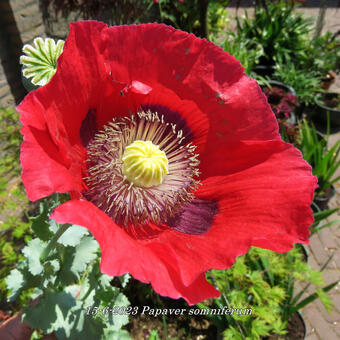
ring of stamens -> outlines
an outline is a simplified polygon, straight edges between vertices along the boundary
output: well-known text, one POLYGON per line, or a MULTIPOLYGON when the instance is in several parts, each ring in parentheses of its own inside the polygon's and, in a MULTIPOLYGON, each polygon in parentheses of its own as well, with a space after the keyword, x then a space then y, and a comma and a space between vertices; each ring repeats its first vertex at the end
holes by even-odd
POLYGON ((88 189, 84 194, 85 198, 95 204, 114 220, 120 226, 137 225, 143 225, 152 222, 156 224, 166 223, 168 219, 176 216, 184 204, 190 202, 193 198, 193 192, 200 182, 195 178, 199 176, 197 155, 195 152, 196 146, 186 142, 182 130, 177 130, 175 124, 165 122, 163 116, 159 117, 158 113, 140 111, 134 116, 116 118, 97 133, 87 147, 88 160, 87 175, 84 179, 88 189), (128 180, 123 171, 123 159, 124 150, 135 141, 149 141, 158 146, 160 150, 164 152, 168 161, 168 173, 160 184, 150 187, 141 187, 128 180))

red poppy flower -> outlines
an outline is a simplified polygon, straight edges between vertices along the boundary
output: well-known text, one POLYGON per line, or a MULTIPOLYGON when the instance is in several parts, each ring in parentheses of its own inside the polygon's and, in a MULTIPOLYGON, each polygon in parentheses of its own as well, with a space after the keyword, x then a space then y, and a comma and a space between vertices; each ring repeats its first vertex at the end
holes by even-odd
POLYGON ((91 231, 101 246, 101 271, 109 275, 121 275, 129 271, 137 280, 151 283, 156 293, 174 298, 183 297, 191 304, 220 294, 205 279, 204 273, 211 268, 222 269, 230 267, 237 257, 247 252, 250 246, 258 246, 280 252, 288 251, 294 243, 307 243, 308 229, 313 220, 310 206, 317 179, 311 175, 311 167, 303 160, 299 151, 281 140, 275 117, 257 83, 246 76, 237 60, 210 42, 164 25, 155 24, 109 27, 102 23, 85 21, 72 24, 55 75, 47 85, 29 94, 18 108, 23 126, 24 140, 21 151, 22 177, 29 199, 35 200, 56 192, 70 192, 72 199, 56 208, 52 217, 60 223, 71 223, 84 226, 91 231), (151 163, 142 155, 150 149, 154 158, 151 163))

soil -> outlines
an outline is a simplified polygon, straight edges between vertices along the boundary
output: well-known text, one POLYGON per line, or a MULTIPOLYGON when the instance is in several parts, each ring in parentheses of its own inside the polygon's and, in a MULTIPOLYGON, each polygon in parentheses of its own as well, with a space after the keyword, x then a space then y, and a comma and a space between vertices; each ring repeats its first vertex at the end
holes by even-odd
POLYGON ((195 316, 188 320, 188 315, 173 317, 166 316, 167 332, 168 334, 166 338, 166 332, 161 317, 155 317, 143 315, 138 315, 135 317, 131 317, 128 330, 132 339, 137 340, 147 340, 151 334, 151 330, 157 330, 160 339, 170 339, 175 338, 179 340, 213 340, 217 339, 217 331, 210 321, 200 316, 195 316))
MULTIPOLYGON (((138 306, 139 313, 135 316, 131 315, 129 324, 126 327, 132 339, 137 340, 148 340, 152 330, 157 330, 159 338, 163 340, 175 338, 177 340, 217 340, 217 329, 207 317, 203 315, 188 315, 190 309, 195 308, 190 306, 182 299, 175 300, 157 295, 153 291, 150 285, 142 283, 131 278, 124 289, 124 293, 128 296, 131 306, 138 306), (166 315, 165 318, 168 336, 166 338, 166 332, 161 315, 155 317, 146 313, 144 315, 140 313, 146 305, 153 309, 159 309, 163 310, 178 309, 185 310, 182 315, 166 315)), ((119 282, 117 278, 115 278, 112 285, 119 286, 119 282)))
POLYGON ((324 99, 324 103, 327 107, 335 109, 340 110, 340 97, 334 97, 330 99, 324 99))
POLYGON ((305 334, 306 330, 305 325, 302 319, 298 313, 294 313, 288 323, 287 328, 287 334, 285 335, 285 339, 289 340, 290 339, 298 340, 302 340, 305 338, 305 334))
POLYGON ((316 190, 316 195, 314 198, 314 203, 318 206, 320 210, 324 210, 328 209, 328 203, 330 199, 331 199, 333 194, 332 187, 329 187, 324 190, 325 191, 319 192, 321 191, 316 190))

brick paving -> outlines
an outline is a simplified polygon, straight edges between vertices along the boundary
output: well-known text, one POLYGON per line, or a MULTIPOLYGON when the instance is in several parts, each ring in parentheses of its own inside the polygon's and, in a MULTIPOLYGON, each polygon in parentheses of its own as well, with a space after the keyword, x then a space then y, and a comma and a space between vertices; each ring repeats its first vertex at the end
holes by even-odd
MULTIPOLYGON (((331 254, 334 254, 332 259, 323 273, 323 277, 326 285, 336 281, 340 281, 340 211, 330 217, 328 221, 334 221, 338 220, 339 222, 328 228, 326 228, 315 234, 310 238, 310 242, 308 246, 309 252, 309 265, 313 268, 318 270, 331 254)), ((302 310, 302 315, 306 323, 307 329, 307 333, 306 340, 340 340, 340 283, 328 293, 334 305, 333 309, 329 314, 325 309, 320 300, 315 301, 302 310)), ((340 207, 340 182, 335 184, 336 194, 329 203, 330 208, 340 207)), ((333 92, 340 92, 340 75, 338 75, 335 83, 329 90, 333 92)), ((340 139, 340 132, 330 136, 330 144, 333 144, 340 139)), ((335 177, 340 176, 340 168, 335 175, 335 177)), ((340 9, 337 16, 340 24, 340 9)))

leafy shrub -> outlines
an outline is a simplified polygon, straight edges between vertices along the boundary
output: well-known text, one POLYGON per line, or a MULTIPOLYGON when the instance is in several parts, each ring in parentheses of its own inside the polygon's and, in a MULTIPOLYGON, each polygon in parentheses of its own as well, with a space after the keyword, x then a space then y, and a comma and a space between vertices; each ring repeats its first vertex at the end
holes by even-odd
POLYGON ((212 270, 209 276, 211 281, 218 287, 222 294, 219 299, 214 299, 213 305, 208 306, 203 304, 198 304, 202 308, 222 308, 226 306, 230 309, 243 308, 252 309, 252 313, 242 313, 230 315, 209 315, 212 320, 226 340, 237 339, 250 339, 254 340, 275 334, 285 334, 290 316, 297 310, 319 297, 328 311, 332 305, 330 298, 324 293, 335 286, 336 282, 322 289, 320 288, 324 283, 320 272, 314 270, 303 261, 301 251, 297 248, 285 254, 280 254, 267 250, 253 247, 246 255, 239 257, 232 268, 228 270, 212 270), (315 287, 316 292, 303 300, 302 295, 305 290, 297 294, 294 290, 294 285, 297 281, 309 287, 311 285, 315 287))
POLYGON ((256 41, 262 46, 264 53, 261 63, 267 65, 273 65, 278 62, 285 63, 296 58, 305 52, 308 41, 308 34, 312 28, 311 24, 313 20, 304 18, 301 14, 294 12, 295 6, 291 4, 282 3, 272 4, 268 3, 266 7, 257 8, 254 17, 250 18, 247 14, 244 19, 237 19, 237 35, 242 39, 248 39, 256 41))

